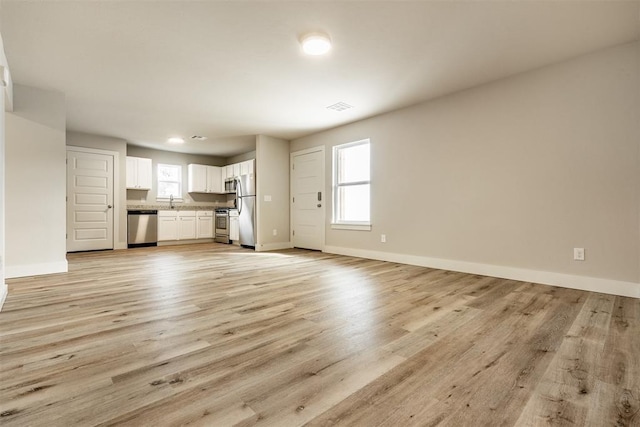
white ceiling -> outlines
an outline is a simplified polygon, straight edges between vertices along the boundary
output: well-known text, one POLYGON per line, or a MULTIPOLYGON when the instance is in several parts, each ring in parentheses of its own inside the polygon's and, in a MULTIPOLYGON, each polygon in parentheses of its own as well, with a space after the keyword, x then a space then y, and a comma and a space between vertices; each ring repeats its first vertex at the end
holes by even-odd
POLYGON ((67 100, 67 129, 122 138, 134 144, 177 151, 230 156, 253 149, 256 133, 291 139, 392 110, 613 45, 640 39, 640 1, 486 1, 467 2, 445 1, 384 2, 352 1, 163 2, 97 1, 88 2, 2 1, 0 28, 14 82, 64 92, 67 100), (297 40, 301 34, 319 29, 329 33, 335 46, 327 57, 304 57, 297 40), (208 136, 207 142, 191 142, 179 147, 166 145, 167 137, 177 135, 187 138, 194 134, 208 136), (340 101, 353 105, 353 109, 337 113, 325 107, 340 101))

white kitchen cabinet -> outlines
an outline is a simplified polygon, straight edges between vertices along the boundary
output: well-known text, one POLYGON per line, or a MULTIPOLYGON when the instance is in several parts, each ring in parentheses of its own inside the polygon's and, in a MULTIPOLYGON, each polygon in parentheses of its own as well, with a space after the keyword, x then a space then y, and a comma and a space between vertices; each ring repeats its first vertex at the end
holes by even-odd
POLYGON ((196 239, 208 238, 213 238, 213 211, 198 211, 196 214, 197 229, 196 234, 197 234, 196 239))
POLYGON ((152 186, 152 160, 147 158, 143 158, 128 156, 126 158, 126 189, 146 190, 150 190, 152 186))
POLYGON ((211 166, 207 166, 207 188, 209 193, 224 193, 224 181, 222 177, 221 167, 211 166))
POLYGON ((188 192, 206 192, 207 186, 207 166, 203 165, 193 164, 188 164, 188 192))
POLYGON ((224 187, 222 177, 221 168, 216 166, 201 165, 195 164, 188 164, 188 192, 205 193, 215 193, 220 194, 224 193, 224 187))
POLYGON ((224 167, 223 168, 224 174, 224 179, 228 179, 236 177, 235 176, 233 172, 233 165, 228 165, 224 167))
POLYGON ((158 212, 158 241, 166 241, 185 240, 196 239, 196 211, 168 211, 162 210, 158 212))
POLYGON ((233 173, 233 177, 239 177, 241 173, 240 174, 241 169, 240 167, 240 163, 236 163, 231 165, 233 173))
POLYGON ((177 211, 158 211, 158 241, 165 241, 178 240, 178 226, 177 211))
POLYGON ((255 170, 254 165, 255 160, 251 159, 240 163, 240 175, 254 174, 255 170))
POLYGON ((233 241, 238 241, 239 239, 239 217, 237 216, 230 216, 229 219, 229 226, 230 224, 229 233, 229 239, 233 241))
POLYGON ((196 239, 197 234, 196 217, 196 211, 178 211, 178 240, 196 239))

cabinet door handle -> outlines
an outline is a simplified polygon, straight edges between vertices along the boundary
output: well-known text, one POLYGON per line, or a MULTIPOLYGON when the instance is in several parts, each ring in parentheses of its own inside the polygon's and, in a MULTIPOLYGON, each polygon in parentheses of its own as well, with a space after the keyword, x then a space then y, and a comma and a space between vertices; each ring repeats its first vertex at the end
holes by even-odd
POLYGON ((107 205, 107 208, 110 209, 112 208, 112 205, 107 205))

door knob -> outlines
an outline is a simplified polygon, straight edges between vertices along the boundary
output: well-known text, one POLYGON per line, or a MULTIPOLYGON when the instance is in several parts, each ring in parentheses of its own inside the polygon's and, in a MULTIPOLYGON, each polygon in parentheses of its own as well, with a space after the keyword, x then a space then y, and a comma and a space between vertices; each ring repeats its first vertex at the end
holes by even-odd
POLYGON ((320 204, 317 204, 318 209, 319 208, 323 206, 319 203, 320 204))

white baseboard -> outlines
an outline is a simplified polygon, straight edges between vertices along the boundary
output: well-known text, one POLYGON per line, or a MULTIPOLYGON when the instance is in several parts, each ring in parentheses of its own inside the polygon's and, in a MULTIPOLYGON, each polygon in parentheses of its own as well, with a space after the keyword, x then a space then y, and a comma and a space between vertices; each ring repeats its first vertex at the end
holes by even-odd
POLYGON ((426 267, 495 277, 562 287, 629 297, 640 298, 640 283, 620 281, 559 273, 477 263, 392 253, 332 246, 325 246, 324 252, 335 254, 407 264, 426 267))
POLYGON ((13 266, 5 265, 5 278, 13 278, 58 273, 66 273, 68 270, 68 265, 67 260, 58 262, 35 264, 21 265, 13 266))
POLYGON ((255 250, 259 252, 260 251, 270 251, 277 250, 288 249, 293 247, 291 243, 292 242, 276 242, 278 243, 259 244, 255 246, 255 250))
POLYGON ((8 287, 5 283, 1 283, 0 286, 0 311, 1 311, 6 298, 8 294, 8 287))

